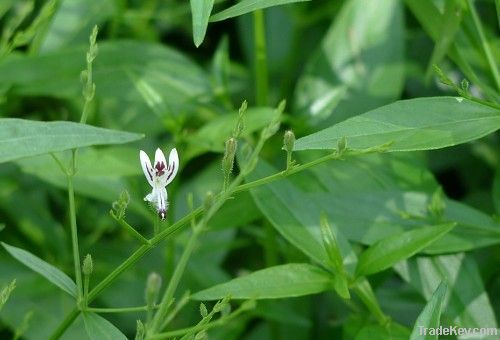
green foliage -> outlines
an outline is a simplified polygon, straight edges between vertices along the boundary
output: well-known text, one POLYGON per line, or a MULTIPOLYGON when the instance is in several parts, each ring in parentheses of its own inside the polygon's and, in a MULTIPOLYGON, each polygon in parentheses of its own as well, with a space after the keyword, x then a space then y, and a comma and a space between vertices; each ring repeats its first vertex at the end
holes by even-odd
POLYGON ((37 122, 20 119, 4 118, 0 120, 0 140, 1 144, 0 155, 0 162, 10 161, 26 157, 61 151, 84 146, 127 143, 142 138, 140 134, 129 133, 99 128, 71 122, 37 122))
POLYGON ((487 106, 459 97, 437 97, 435 98, 423 98, 401 101, 381 107, 349 119, 333 126, 307 136, 298 139, 295 145, 295 150, 328 149, 333 149, 337 147, 338 140, 343 137, 347 138, 350 149, 360 149, 389 144, 387 151, 411 151, 435 149, 456 145, 479 138, 500 129, 500 109, 487 106))
POLYGON ((199 300, 211 300, 220 299, 228 294, 235 299, 272 299, 288 297, 294 297, 312 294, 328 290, 331 286, 331 278, 326 272, 315 266, 304 264, 286 264, 257 271, 247 275, 193 294, 191 298, 199 300))
POLYGON ((424 327, 428 329, 431 328, 438 328, 440 324, 440 319, 442 311, 443 303, 447 290, 447 286, 443 281, 435 291, 422 312, 417 319, 411 335, 411 340, 424 339, 438 339, 438 335, 432 336, 424 336, 422 333, 421 328, 424 327))
POLYGON ((357 276, 373 274, 391 267, 395 264, 412 256, 446 234, 456 225, 452 223, 437 226, 423 227, 388 237, 379 241, 366 250, 360 255, 356 271, 357 276))
POLYGON ((500 138, 499 6, 498 1, 343 0, 338 1, 272 0, 204 1, 2 0, 0 4, 0 226, 3 248, 0 257, 0 335, 16 339, 218 339, 421 339, 420 327, 498 328, 498 264, 500 241, 500 138), (165 153, 176 147, 180 162, 153 158, 151 167, 139 155, 139 149, 150 153, 158 148, 165 153), (167 186, 160 174, 178 172, 167 186), (145 199, 158 209, 166 201, 161 220, 145 199))

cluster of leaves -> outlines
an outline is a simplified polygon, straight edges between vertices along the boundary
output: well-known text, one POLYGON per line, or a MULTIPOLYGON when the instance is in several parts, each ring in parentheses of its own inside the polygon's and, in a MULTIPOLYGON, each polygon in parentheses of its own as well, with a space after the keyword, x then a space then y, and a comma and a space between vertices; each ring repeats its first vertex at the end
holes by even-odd
POLYGON ((4 334, 31 339, 60 338, 138 338, 296 338, 421 338, 419 327, 457 326, 467 328, 497 328, 498 316, 500 221, 493 215, 500 213, 500 170, 498 130, 500 126, 500 41, 498 37, 499 2, 464 0, 426 1, 371 0, 321 1, 287 0, 195 1, 5 0, 0 3, 2 34, 0 49, 0 233, 4 250, 0 254, 0 319, 4 334), (138 149, 153 150, 158 146, 165 150, 176 146, 180 156, 180 175, 168 188, 170 204, 168 221, 161 224, 142 199, 148 189, 138 161, 138 149), (218 301, 210 308, 200 301, 218 301), (81 269, 80 251, 87 255, 81 269))

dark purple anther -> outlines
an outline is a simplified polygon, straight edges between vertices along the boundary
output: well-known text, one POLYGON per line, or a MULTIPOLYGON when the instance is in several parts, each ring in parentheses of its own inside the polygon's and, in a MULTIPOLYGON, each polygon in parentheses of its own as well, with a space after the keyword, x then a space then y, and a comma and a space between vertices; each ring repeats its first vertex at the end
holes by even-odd
POLYGON ((160 209, 158 212, 158 216, 159 216, 161 220, 165 220, 167 212, 166 209, 160 209))
POLYGON ((155 166, 156 172, 156 176, 162 176, 165 172, 164 173, 165 165, 163 162, 158 162, 158 164, 157 162, 155 166))

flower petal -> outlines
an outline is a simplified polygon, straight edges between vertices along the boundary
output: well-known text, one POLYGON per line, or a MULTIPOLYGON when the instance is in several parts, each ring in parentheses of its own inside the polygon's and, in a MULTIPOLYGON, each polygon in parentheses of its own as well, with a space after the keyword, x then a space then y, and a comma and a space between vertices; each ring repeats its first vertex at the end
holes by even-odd
POLYGON ((176 148, 173 148, 170 153, 169 156, 169 161, 167 169, 166 180, 166 185, 173 181, 178 171, 179 165, 179 159, 178 154, 176 148))
POLYGON ((165 188, 162 188, 157 190, 157 200, 158 198, 157 205, 157 211, 159 216, 161 220, 164 220, 166 217, 168 205, 168 196, 167 192, 165 188))
POLYGON ((141 164, 144 174, 148 181, 151 186, 153 186, 153 177, 154 173, 151 164, 150 160, 146 153, 142 150, 140 150, 140 160, 141 164))
POLYGON ((157 148, 155 155, 155 159, 154 166, 155 174, 158 178, 164 175, 166 168, 166 164, 167 166, 166 160, 164 154, 160 148, 157 148))

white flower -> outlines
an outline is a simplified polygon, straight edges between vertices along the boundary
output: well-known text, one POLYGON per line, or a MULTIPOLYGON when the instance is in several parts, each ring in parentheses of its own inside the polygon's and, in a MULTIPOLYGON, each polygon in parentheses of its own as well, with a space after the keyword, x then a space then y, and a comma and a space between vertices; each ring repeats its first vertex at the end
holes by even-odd
POLYGON ((158 147, 155 154, 154 168, 151 165, 150 159, 143 150, 140 150, 140 160, 143 171, 149 183, 152 187, 152 192, 147 195, 144 199, 154 205, 157 211, 159 216, 162 220, 166 217, 168 206, 168 196, 166 187, 176 176, 179 166, 179 160, 177 151, 175 148, 170 151, 168 165, 167 164, 164 154, 158 147))

